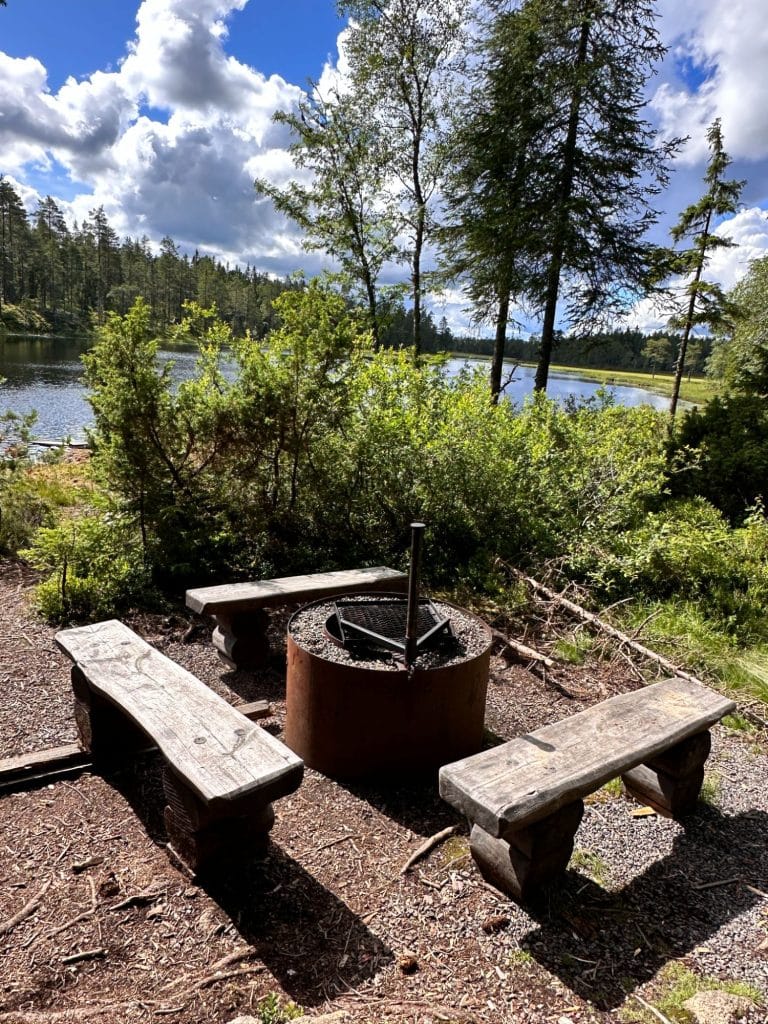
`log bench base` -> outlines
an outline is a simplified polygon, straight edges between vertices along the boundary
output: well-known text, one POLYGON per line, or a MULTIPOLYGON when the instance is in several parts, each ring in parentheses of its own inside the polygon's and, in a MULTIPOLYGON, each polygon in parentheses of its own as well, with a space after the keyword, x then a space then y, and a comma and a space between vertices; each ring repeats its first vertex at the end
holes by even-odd
POLYGON ((486 881, 520 901, 527 902, 543 887, 563 874, 572 855, 575 835, 582 818, 584 809, 583 801, 577 800, 532 825, 510 833, 504 838, 492 837, 476 824, 471 828, 470 847, 473 858, 486 881))
POLYGON ((471 823, 470 846, 472 855, 485 879, 520 902, 527 902, 564 873, 572 853, 575 834, 583 816, 583 798, 617 776, 622 778, 627 793, 663 815, 681 819, 696 807, 704 776, 704 765, 712 747, 709 727, 734 709, 735 703, 699 684, 677 677, 617 696, 577 714, 440 769, 440 796, 464 813, 471 823))

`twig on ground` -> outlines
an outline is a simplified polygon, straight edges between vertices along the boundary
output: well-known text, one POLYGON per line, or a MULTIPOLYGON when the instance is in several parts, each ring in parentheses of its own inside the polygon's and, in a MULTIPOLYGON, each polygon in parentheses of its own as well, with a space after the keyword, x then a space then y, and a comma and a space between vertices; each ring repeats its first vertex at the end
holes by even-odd
POLYGON ((353 840, 356 838, 362 838, 359 834, 352 833, 332 840, 320 845, 316 848, 318 852, 329 848, 349 840, 353 840))
POLYGON ((433 835, 422 844, 409 858, 400 870, 401 875, 407 873, 413 866, 417 862, 435 847, 458 831, 458 826, 450 826, 433 835))
POLYGON ((10 932, 15 926, 30 916, 38 909, 43 897, 52 883, 52 879, 48 879, 39 892, 13 916, 0 923, 0 935, 10 932))
POLYGON ((664 1014, 641 997, 635 993, 633 997, 641 1006, 653 1015, 663 1024, 673 1024, 673 1022, 664 1014))
POLYGON ((81 951, 62 958, 61 963, 65 965, 69 965, 91 959, 97 959, 106 957, 107 953, 106 949, 102 947, 81 951))
POLYGON ((114 912, 136 905, 145 905, 163 896, 166 892, 166 888, 151 888, 141 892, 131 894, 118 903, 109 908, 109 912, 114 912))

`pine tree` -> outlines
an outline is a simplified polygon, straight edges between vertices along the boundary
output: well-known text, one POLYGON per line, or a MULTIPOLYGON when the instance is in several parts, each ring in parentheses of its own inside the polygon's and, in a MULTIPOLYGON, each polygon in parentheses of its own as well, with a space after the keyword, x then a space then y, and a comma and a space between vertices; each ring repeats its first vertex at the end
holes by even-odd
POLYGON ((731 307, 720 286, 713 282, 703 280, 703 274, 714 249, 731 247, 735 244, 726 236, 714 234, 714 219, 733 213, 737 210, 744 181, 724 179, 724 175, 732 160, 724 150, 720 119, 716 119, 708 129, 707 137, 711 153, 704 179, 707 188, 699 200, 685 209, 671 233, 675 243, 690 237, 693 243, 690 248, 674 254, 671 265, 674 272, 690 278, 686 286, 683 308, 670 318, 670 325, 682 331, 678 347, 670 407, 671 421, 675 417, 691 332, 695 326, 706 326, 713 330, 724 325, 731 307))
MULTIPOLYGON (((500 130, 510 133, 509 163, 514 175, 511 193, 508 178, 499 177, 499 189, 490 191, 486 203, 497 200, 496 232, 515 271, 510 285, 532 313, 542 316, 540 351, 535 380, 536 389, 545 391, 557 333, 558 314, 576 327, 592 326, 627 306, 645 291, 654 249, 643 238, 657 215, 649 203, 667 182, 668 164, 679 142, 660 143, 650 125, 641 116, 647 79, 664 52, 656 33, 654 4, 639 0, 524 0, 517 12, 499 14, 489 36, 490 69, 491 98, 498 97, 487 116, 491 125, 496 111, 500 130), (516 94, 512 102, 504 101, 504 88, 516 94), (565 311, 559 311, 561 291, 566 299, 565 311)), ((498 166, 499 151, 490 146, 488 168, 498 166)))

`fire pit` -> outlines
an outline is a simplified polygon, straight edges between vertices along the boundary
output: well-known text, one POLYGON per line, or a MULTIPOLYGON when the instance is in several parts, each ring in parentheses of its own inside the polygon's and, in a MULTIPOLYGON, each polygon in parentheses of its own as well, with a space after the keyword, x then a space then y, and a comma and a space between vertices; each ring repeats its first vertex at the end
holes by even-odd
POLYGON ((414 524, 408 601, 398 594, 357 595, 354 599, 326 599, 304 606, 289 620, 285 742, 311 767, 337 779, 430 770, 477 752, 482 747, 486 694, 492 636, 489 627, 472 613, 443 601, 429 601, 418 597, 419 560, 422 524, 414 524))

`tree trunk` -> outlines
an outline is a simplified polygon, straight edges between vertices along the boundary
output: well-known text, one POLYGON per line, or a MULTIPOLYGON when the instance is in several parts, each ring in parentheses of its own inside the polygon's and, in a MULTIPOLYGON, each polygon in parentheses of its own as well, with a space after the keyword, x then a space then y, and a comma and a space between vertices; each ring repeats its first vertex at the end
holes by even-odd
POLYGON ((669 411, 670 415, 670 426, 674 421, 678 403, 681 384, 685 366, 685 360, 690 333, 692 329, 696 306, 697 288, 701 278, 705 262, 705 256, 712 214, 711 207, 707 213, 705 225, 701 236, 699 260, 696 267, 692 284, 690 298, 682 335, 679 346, 675 367, 673 385, 669 411))
POLYGON ((540 353, 534 383, 535 391, 546 391, 554 341, 555 319, 565 246, 565 236, 567 224, 567 206, 572 194, 575 169, 576 147, 582 100, 582 90, 579 80, 580 71, 586 60, 590 28, 590 21, 584 21, 581 25, 579 43, 575 66, 576 80, 570 103, 568 128, 563 153, 563 164, 560 190, 555 211, 556 223, 551 256, 548 270, 540 353))
POLYGON ((499 299, 497 315, 495 341, 490 374, 490 385, 492 401, 497 404, 501 391, 501 383, 503 363, 504 359, 509 307, 509 292, 504 290, 499 299))

